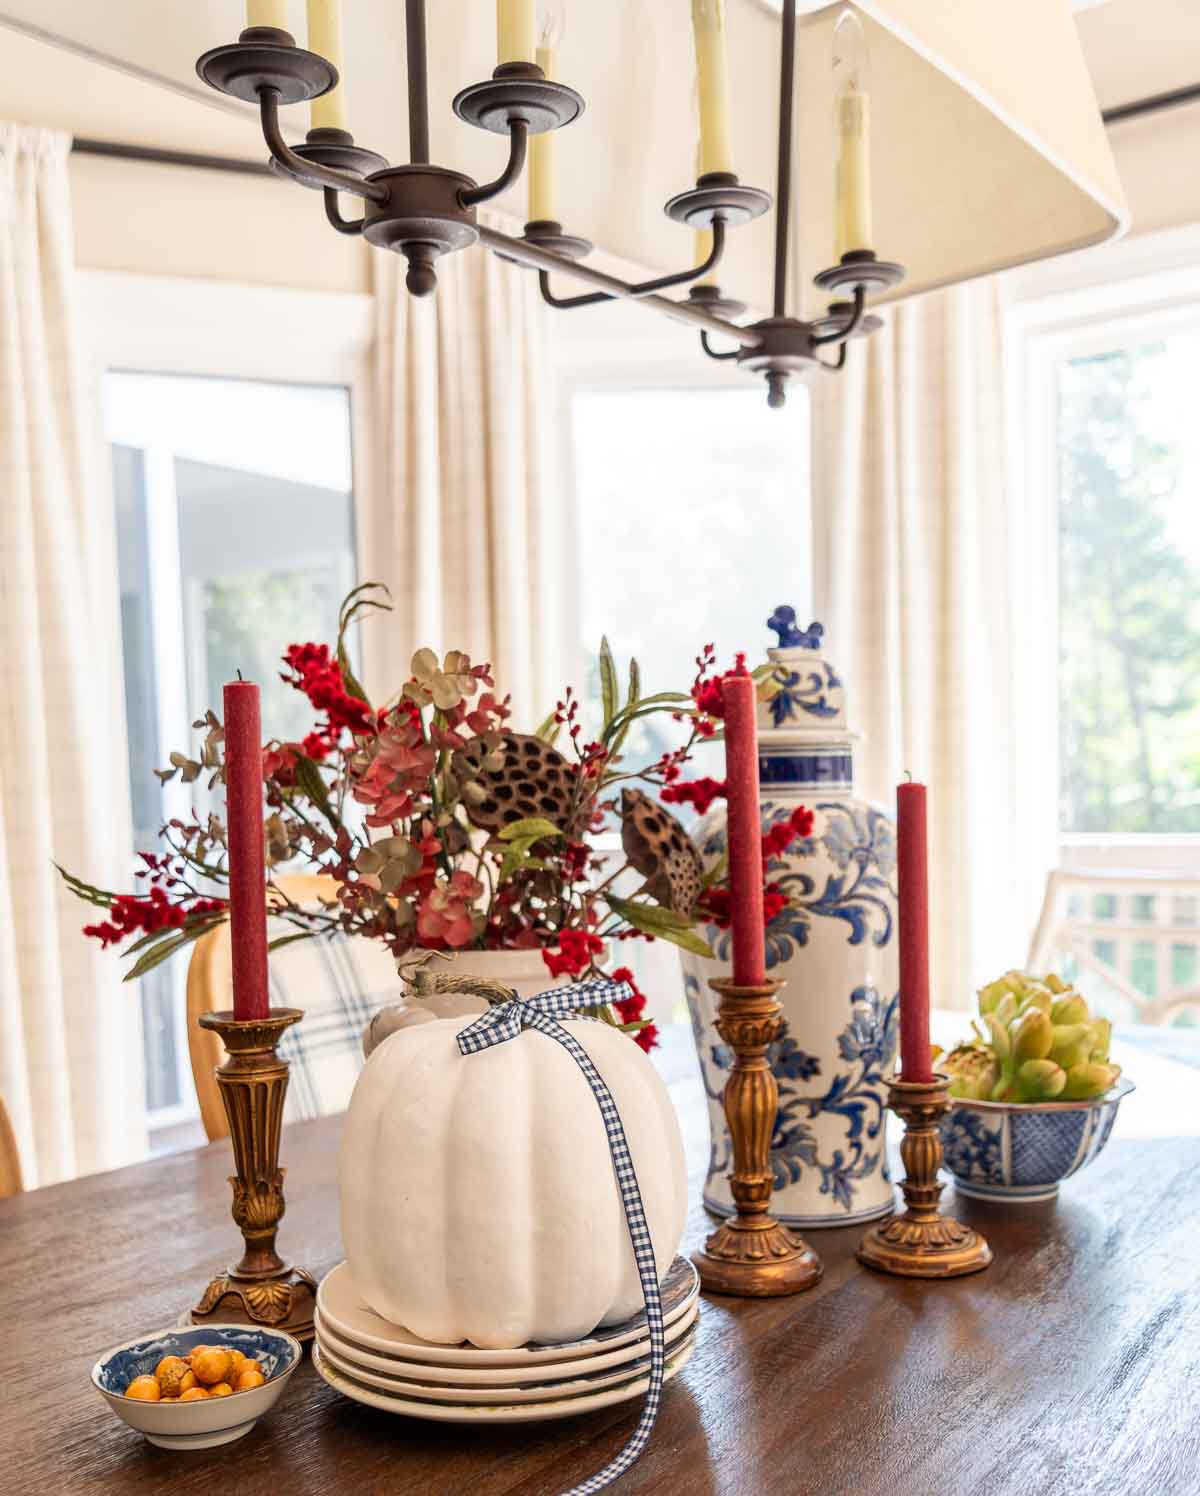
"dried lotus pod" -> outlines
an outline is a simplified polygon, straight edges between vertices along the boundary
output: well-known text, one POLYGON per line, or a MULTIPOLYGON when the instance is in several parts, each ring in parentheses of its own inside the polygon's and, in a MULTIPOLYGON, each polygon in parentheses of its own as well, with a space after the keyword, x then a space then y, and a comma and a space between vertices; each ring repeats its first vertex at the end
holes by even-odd
POLYGON ((632 865, 647 881, 647 890, 658 903, 689 918, 702 889, 702 866, 700 856, 680 822, 663 807, 639 790, 625 789, 621 798, 622 846, 632 865))
POLYGON ((577 804, 578 777, 574 768, 553 746, 536 736, 496 731, 475 738, 453 754, 452 769, 461 786, 463 808, 473 825, 494 835, 516 821, 537 817, 547 819, 568 836, 575 835, 590 811, 590 797, 582 797, 577 804))

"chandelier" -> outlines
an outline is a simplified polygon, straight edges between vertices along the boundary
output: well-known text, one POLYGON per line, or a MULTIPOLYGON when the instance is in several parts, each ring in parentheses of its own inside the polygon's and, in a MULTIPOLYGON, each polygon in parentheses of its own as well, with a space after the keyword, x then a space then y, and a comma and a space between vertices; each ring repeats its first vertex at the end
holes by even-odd
POLYGON ((693 187, 674 196, 664 206, 670 218, 704 234, 709 252, 686 270, 640 282, 627 282, 583 263, 593 246, 552 218, 532 217, 519 238, 478 223, 476 208, 517 183, 529 160, 533 169, 532 206, 543 200, 549 162, 538 154, 539 138, 572 123, 585 108, 577 91, 547 75, 556 40, 557 12, 548 11, 538 34, 533 0, 497 0, 499 62, 491 79, 464 88, 453 100, 454 113, 471 125, 508 137, 508 159, 496 179, 480 184, 458 170, 430 164, 425 0, 406 0, 410 163, 391 167, 384 157, 353 142, 336 103, 340 56, 340 0, 309 0, 309 39, 314 50, 302 49, 286 29, 287 0, 248 0, 247 27, 236 42, 207 51, 196 64, 202 80, 222 92, 258 104, 265 141, 275 167, 302 186, 321 190, 331 227, 406 256, 408 291, 422 297, 435 291, 437 258, 477 243, 538 271, 542 297, 554 308, 571 309, 615 299, 632 299, 698 327, 705 354, 765 375, 771 407, 783 406, 787 378, 817 364, 840 369, 849 339, 880 325, 866 313, 866 294, 901 280, 902 267, 879 259, 866 242, 870 223, 865 46, 857 17, 847 9, 839 24, 834 66, 840 88, 839 229, 846 246, 838 262, 820 273, 816 284, 836 297, 825 315, 811 322, 787 314, 787 295, 796 3, 783 0, 773 315, 745 327, 733 321, 747 310, 710 279, 723 257, 727 232, 768 211, 771 194, 741 183, 729 166, 729 112, 724 43, 724 0, 692 0, 701 121, 700 172, 693 187), (321 98, 331 102, 300 147, 289 146, 280 127, 280 106, 321 98), (563 298, 552 290, 549 276, 558 270, 596 289, 563 298), (362 200, 363 216, 347 220, 340 211, 339 192, 362 200), (690 284, 687 300, 672 300, 662 293, 690 284), (716 334, 733 343, 723 352, 709 341, 716 334))
MULTIPOLYGON (((537 272, 543 300, 561 310, 629 299, 698 329, 703 353, 765 377, 769 406, 781 407, 791 376, 844 366, 848 343, 882 325, 867 309, 867 296, 896 287, 906 272, 872 245, 871 147, 863 11, 884 57, 879 79, 886 100, 911 110, 925 155, 888 135, 877 142, 891 151, 881 183, 892 227, 901 222, 918 265, 915 290, 946 283, 1111 237, 1122 228, 1124 206, 1065 0, 961 0, 932 14, 923 0, 860 0, 807 19, 832 24, 834 198, 831 263, 811 277, 826 304, 808 318, 789 313, 789 253, 796 83, 797 0, 780 0, 781 17, 772 314, 744 325, 745 305, 715 283, 729 234, 772 208, 771 194, 741 182, 732 169, 723 0, 691 0, 700 122, 697 180, 665 203, 666 215, 696 231, 698 249, 688 269, 629 282, 585 262, 594 246, 556 220, 551 189, 553 133, 581 115, 584 98, 553 75, 561 0, 544 0, 540 27, 535 0, 497 0, 498 63, 491 77, 462 89, 452 100, 455 114, 472 126, 507 137, 507 160, 494 180, 480 183, 459 170, 430 163, 428 69, 424 0, 406 0, 409 163, 396 165, 357 143, 346 127, 341 86, 341 0, 308 0, 308 49, 287 31, 288 0, 247 0, 247 26, 236 42, 209 50, 196 63, 201 78, 218 91, 257 105, 273 167, 302 186, 320 191, 331 228, 406 256, 408 291, 419 297, 435 292, 439 257, 478 244, 537 272), (529 163, 530 217, 519 237, 478 222, 477 208, 517 183, 529 163), (290 146, 281 130, 280 109, 312 100, 311 126, 303 145, 290 146), (550 285, 555 273, 591 288, 565 297, 550 285), (361 215, 344 217, 339 194, 360 200, 361 215), (1036 21, 1040 34, 1035 54, 1019 43, 1036 21), (1056 3, 1064 9, 1055 25, 1044 13, 1056 3)), ((804 203, 809 265, 814 214, 804 203)))

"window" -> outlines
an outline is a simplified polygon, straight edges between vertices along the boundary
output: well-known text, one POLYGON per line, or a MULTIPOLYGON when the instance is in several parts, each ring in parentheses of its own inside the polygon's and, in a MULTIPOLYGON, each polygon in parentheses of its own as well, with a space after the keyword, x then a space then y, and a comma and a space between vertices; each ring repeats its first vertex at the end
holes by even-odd
POLYGON ((1025 484, 1014 497, 1013 524, 1027 529, 1020 599, 1030 642, 1024 661, 1041 704, 1026 725, 1029 743, 1059 750, 1030 762, 1027 792, 1040 800, 1050 821, 1051 764, 1057 803, 1059 883, 1071 893, 1047 913, 1051 964, 1079 980, 1098 1011, 1133 1026, 1126 1036, 1153 1049, 1152 1027, 1200 1023, 1200 945, 1195 914, 1200 894, 1200 437, 1191 393, 1200 377, 1200 235, 1190 228, 1151 235, 1010 274, 1014 436, 1025 460, 1025 484))
POLYGON ((1200 323, 1164 336, 1142 335, 1136 326, 1121 329, 1106 346, 1059 361, 1057 372, 1059 568, 1059 711, 1061 826, 1067 833, 1200 833, 1200 433, 1195 416, 1195 390, 1200 383, 1200 323))
MULTIPOLYGON (((575 393, 572 411, 581 589, 579 624, 582 657, 593 662, 601 635, 608 637, 619 663, 638 658, 645 690, 686 689, 694 673, 693 658, 704 643, 714 642, 724 669, 737 649, 758 660, 769 639, 765 621, 777 603, 790 602, 803 614, 811 594, 807 395, 795 387, 783 412, 769 410, 759 385, 731 388, 584 390, 575 393)), ((588 691, 598 699, 598 681, 591 680, 588 691)))
MULTIPOLYGON (((354 583, 350 402, 347 388, 111 371, 105 378, 106 428, 112 455, 118 537, 123 641, 135 850, 154 848, 162 819, 202 806, 203 784, 159 787, 153 773, 173 749, 191 746, 191 725, 210 705, 219 712, 221 687, 240 670, 263 687, 264 735, 271 737, 301 736, 310 726, 308 706, 279 680, 279 652, 286 641, 334 637, 339 600, 354 583)), ((195 1110, 184 1027, 183 962, 157 967, 141 981, 146 1058, 146 1106, 152 1125, 168 1125, 195 1110)))
MULTIPOLYGON (((788 601, 807 617, 810 596, 809 413, 806 391, 794 385, 784 411, 769 411, 760 385, 739 384, 735 387, 580 389, 573 396, 571 414, 576 493, 579 654, 594 673, 588 678, 575 671, 594 721, 599 711, 600 686, 594 663, 600 638, 607 635, 622 675, 631 656, 639 661, 644 693, 688 687, 695 673, 694 657, 705 643, 714 643, 721 668, 729 668, 735 651, 744 650, 756 664, 770 639, 765 621, 777 604, 788 601)), ((650 1015, 657 1021, 684 1019, 677 948, 661 942, 630 942, 620 953, 650 998, 650 1015)), ((636 722, 623 750, 631 762, 646 763, 674 744, 668 719, 656 716, 636 722)), ((696 772, 723 776, 718 750, 699 748, 696 772)))

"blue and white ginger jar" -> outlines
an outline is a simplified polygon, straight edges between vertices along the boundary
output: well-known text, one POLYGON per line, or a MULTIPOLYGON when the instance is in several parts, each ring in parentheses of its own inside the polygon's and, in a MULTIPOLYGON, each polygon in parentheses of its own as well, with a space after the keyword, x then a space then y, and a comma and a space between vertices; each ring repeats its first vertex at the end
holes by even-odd
MULTIPOLYGON (((856 797, 853 788, 853 733, 847 727, 843 683, 821 652, 822 625, 798 629, 793 608, 780 606, 768 622, 780 642, 768 651, 781 689, 759 708, 761 807, 764 830, 806 805, 814 814, 813 831, 769 863, 769 877, 791 901, 766 929, 767 965, 770 976, 783 980, 784 1025, 769 1055, 781 1097, 770 1154, 775 1186, 771 1209, 785 1223, 805 1228, 871 1221, 892 1211, 894 1198, 886 1158, 886 1078, 895 1065, 898 1004, 895 827, 885 811, 856 797)), ((730 933, 709 925, 705 933, 718 959, 683 954, 685 986, 709 1109, 712 1146, 703 1203, 720 1216, 734 1213, 728 1181, 732 1150, 721 1099, 732 1056, 716 1029, 716 999, 708 980, 730 972, 730 933)), ((701 820, 694 834, 707 866, 715 862, 726 848, 725 808, 719 803, 701 820)))

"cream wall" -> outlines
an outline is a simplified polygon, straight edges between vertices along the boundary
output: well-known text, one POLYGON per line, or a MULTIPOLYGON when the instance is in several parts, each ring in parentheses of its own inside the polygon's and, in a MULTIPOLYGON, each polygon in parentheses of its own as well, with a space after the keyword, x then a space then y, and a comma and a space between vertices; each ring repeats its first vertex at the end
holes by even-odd
POLYGON ((369 291, 369 259, 366 247, 335 234, 326 224, 320 196, 265 179, 76 155, 71 163, 77 265, 89 269, 136 271, 159 275, 197 277, 324 291, 369 291))

